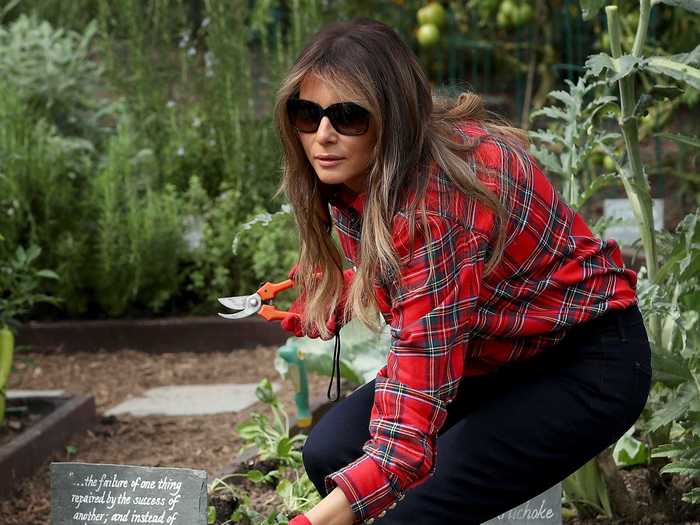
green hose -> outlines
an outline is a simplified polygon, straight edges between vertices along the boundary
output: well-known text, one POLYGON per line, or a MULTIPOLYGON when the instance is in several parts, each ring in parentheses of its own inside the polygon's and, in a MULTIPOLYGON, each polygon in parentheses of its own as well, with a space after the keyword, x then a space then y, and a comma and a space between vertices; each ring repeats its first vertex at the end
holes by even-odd
POLYGON ((288 363, 288 375, 294 386, 295 392, 295 399, 297 414, 298 426, 304 428, 311 425, 312 419, 309 407, 309 396, 307 375, 304 364, 304 356, 302 351, 298 349, 294 341, 290 341, 278 349, 278 355, 288 363))

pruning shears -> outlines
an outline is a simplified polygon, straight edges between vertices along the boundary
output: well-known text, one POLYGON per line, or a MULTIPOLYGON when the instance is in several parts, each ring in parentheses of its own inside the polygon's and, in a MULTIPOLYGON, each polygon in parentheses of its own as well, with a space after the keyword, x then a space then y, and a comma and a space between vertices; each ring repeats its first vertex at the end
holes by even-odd
MULTIPOLYGON (((291 278, 278 283, 266 282, 254 293, 249 295, 218 298, 219 302, 226 307, 239 312, 229 314, 219 313, 219 316, 229 319, 239 319, 258 314, 269 321, 284 319, 290 312, 279 310, 266 302, 272 300, 277 294, 294 286, 294 282, 291 278)), ((278 349, 277 355, 288 364, 288 376, 294 387, 298 422, 298 426, 302 428, 310 426, 312 418, 309 408, 309 394, 307 374, 304 365, 304 354, 290 338, 287 343, 278 349)))
POLYGON ((258 314, 269 321, 276 320, 281 320, 290 315, 290 312, 279 310, 274 307, 274 305, 265 303, 274 298, 277 294, 294 286, 294 282, 291 278, 284 281, 275 283, 269 281, 263 284, 255 293, 248 295, 218 298, 219 302, 226 307, 233 310, 239 310, 238 312, 229 314, 219 313, 219 316, 229 319, 239 319, 258 314))

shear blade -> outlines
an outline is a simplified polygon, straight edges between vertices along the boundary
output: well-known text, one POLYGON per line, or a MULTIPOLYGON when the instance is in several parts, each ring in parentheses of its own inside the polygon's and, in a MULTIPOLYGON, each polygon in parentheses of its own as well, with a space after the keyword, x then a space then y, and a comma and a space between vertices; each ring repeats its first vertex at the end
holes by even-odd
POLYGON ((220 303, 228 308, 235 310, 244 310, 247 306, 247 300, 248 296, 236 296, 238 297, 233 297, 217 298, 220 303))
POLYGON ((257 309, 254 310, 250 309, 246 309, 236 313, 228 314, 218 313, 218 315, 224 318, 229 319, 239 319, 247 317, 257 312, 257 309))

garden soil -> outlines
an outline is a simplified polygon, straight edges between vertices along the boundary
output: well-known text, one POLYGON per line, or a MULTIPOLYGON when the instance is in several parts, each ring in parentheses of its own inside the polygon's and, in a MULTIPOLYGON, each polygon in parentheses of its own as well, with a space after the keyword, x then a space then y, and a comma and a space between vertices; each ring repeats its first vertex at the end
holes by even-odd
MULTIPOLYGON (((151 354, 127 349, 115 352, 73 353, 58 352, 47 354, 18 352, 9 383, 9 389, 61 389, 68 392, 95 396, 99 423, 92 429, 71 439, 67 450, 53 455, 33 476, 17 487, 12 498, 0 502, 0 525, 42 525, 50 523, 50 493, 49 462, 54 461, 71 461, 189 468, 206 470, 210 479, 237 458, 241 444, 233 427, 255 412, 269 414, 268 407, 259 402, 241 412, 202 416, 103 416, 106 410, 153 387, 173 385, 257 382, 265 377, 272 381, 281 380, 273 366, 276 346, 227 352, 151 354)), ((625 483, 639 505, 645 509, 643 525, 700 525, 700 509, 690 509, 680 501, 680 494, 689 488, 689 480, 674 476, 664 476, 663 505, 659 505, 659 495, 653 496, 646 469, 622 471, 625 483), (683 515, 681 519, 669 520, 668 514, 683 515)), ((244 482, 242 487, 250 491, 253 505, 259 512, 274 508, 276 498, 273 493, 244 482)), ((312 399, 325 398, 329 377, 309 375, 309 388, 312 399)), ((285 383, 278 396, 288 414, 294 415, 293 391, 290 384, 285 383)), ((613 525, 610 520, 564 520, 567 525, 613 525)))
MULTIPOLYGON (((259 347, 255 349, 210 353, 180 353, 151 354, 132 350, 86 353, 44 353, 18 352, 9 381, 9 389, 61 389, 67 392, 94 396, 99 422, 93 429, 70 439, 68 450, 55 454, 36 473, 17 488, 12 499, 0 501, 0 525, 42 525, 50 523, 50 493, 49 462, 54 461, 70 461, 187 468, 207 470, 210 482, 217 473, 236 459, 242 444, 233 427, 256 411, 269 416, 269 408, 260 401, 241 412, 199 416, 155 416, 137 417, 126 414, 107 417, 103 415, 106 410, 130 398, 141 396, 149 388, 170 385, 237 383, 256 383, 265 377, 272 381, 282 381, 273 364, 277 347, 259 347)), ((310 398, 315 399, 326 395, 329 378, 309 374, 310 398)), ((284 382, 277 395, 291 418, 295 412, 291 383, 284 382)))

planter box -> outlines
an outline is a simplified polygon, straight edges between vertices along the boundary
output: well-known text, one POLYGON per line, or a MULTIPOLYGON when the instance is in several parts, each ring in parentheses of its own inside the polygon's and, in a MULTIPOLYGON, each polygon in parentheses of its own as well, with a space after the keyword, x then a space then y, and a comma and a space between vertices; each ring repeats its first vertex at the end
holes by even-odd
POLYGON ((17 484, 34 473, 36 469, 45 463, 53 452, 64 450, 68 440, 73 435, 84 431, 94 425, 97 418, 94 397, 79 395, 24 395, 20 397, 8 391, 8 407, 26 403, 30 408, 30 412, 46 414, 7 444, 0 445, 0 499, 9 498, 17 484))
POLYGON ((259 345, 282 345, 290 334, 281 329, 278 322, 270 322, 258 317, 232 321, 213 315, 204 317, 185 317, 139 320, 64 321, 58 322, 29 322, 22 326, 16 340, 16 346, 30 346, 33 351, 41 352, 62 351, 71 352, 82 351, 134 349, 155 353, 184 351, 195 352, 228 351, 241 348, 253 348, 259 345))

